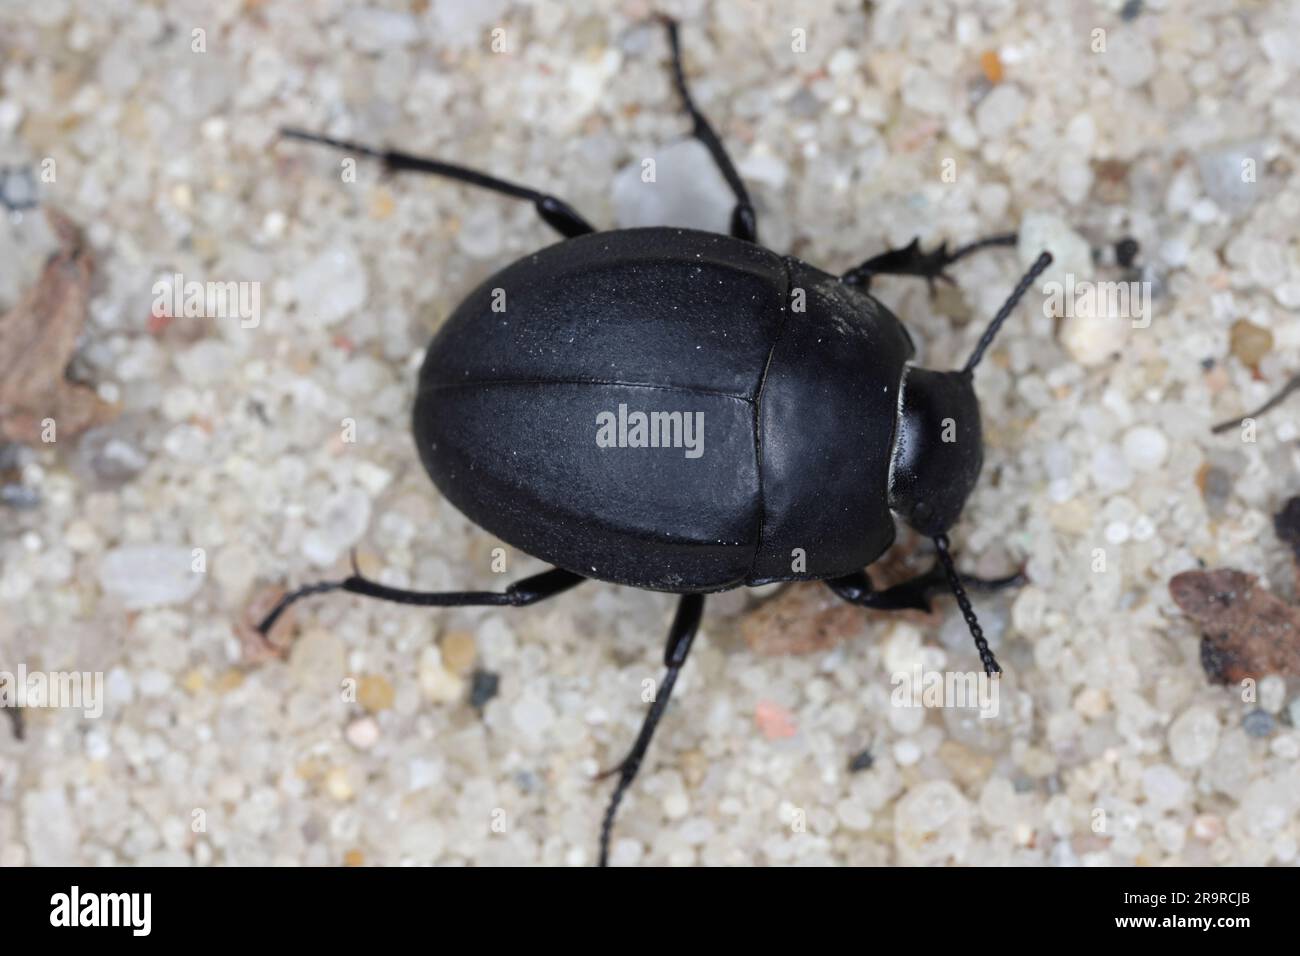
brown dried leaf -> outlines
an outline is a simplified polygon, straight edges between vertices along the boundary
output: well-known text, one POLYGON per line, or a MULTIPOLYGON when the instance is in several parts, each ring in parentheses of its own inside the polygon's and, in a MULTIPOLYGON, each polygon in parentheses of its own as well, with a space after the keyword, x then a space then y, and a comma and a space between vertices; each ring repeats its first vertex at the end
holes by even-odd
POLYGON ((78 227, 62 213, 47 207, 47 218, 62 247, 50 256, 38 280, 8 313, 0 317, 0 438, 33 445, 41 440, 43 419, 54 419, 59 435, 68 438, 114 417, 117 408, 101 401, 92 389, 68 381, 65 374, 86 318, 94 262, 78 227))
POLYGON ((1201 653, 1202 664, 1212 682, 1237 683, 1248 677, 1258 679, 1270 673, 1293 678, 1300 676, 1300 609, 1291 606, 1258 585, 1258 579, 1253 575, 1233 569, 1219 569, 1208 571, 1188 571, 1175 576, 1169 582, 1170 594, 1181 609, 1201 626, 1203 633, 1201 653))
POLYGON ((892 620, 910 620, 920 623, 934 623, 937 615, 916 611, 875 611, 847 603, 822 582, 802 582, 791 584, 747 614, 740 623, 740 631, 750 649, 761 655, 792 655, 827 651, 862 632, 867 621, 877 618, 892 620))

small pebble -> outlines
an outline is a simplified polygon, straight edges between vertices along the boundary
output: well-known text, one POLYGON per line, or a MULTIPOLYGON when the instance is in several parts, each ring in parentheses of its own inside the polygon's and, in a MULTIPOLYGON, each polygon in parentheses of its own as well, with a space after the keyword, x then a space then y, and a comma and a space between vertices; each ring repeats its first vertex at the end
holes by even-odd
POLYGON ((1106 50, 1098 54, 1103 67, 1115 82, 1122 88, 1133 88, 1143 85, 1155 72, 1159 57, 1145 34, 1132 28, 1122 30, 1117 29, 1109 32, 1106 50))
POLYGON ((1090 687, 1081 691, 1076 697, 1074 703, 1075 710, 1084 716, 1092 720, 1097 720, 1104 716, 1110 709, 1110 701, 1108 693, 1103 689, 1090 687))
POLYGON ((1028 104, 1024 95, 1015 85, 1006 84, 997 86, 982 99, 976 108, 975 117, 976 127, 983 138, 990 141, 1003 140, 1018 124, 1028 104))
POLYGON ((364 717, 351 722, 346 729, 345 735, 350 744, 362 750, 368 750, 379 740, 380 730, 378 723, 372 717, 364 717))
POLYGON ((354 246, 346 242, 340 242, 322 251, 300 268, 293 280, 298 306, 299 321, 308 328, 317 329, 334 325, 365 303, 368 290, 367 273, 354 246))
POLYGON ((1258 738, 1267 737, 1273 732, 1276 722, 1272 715, 1262 709, 1255 709, 1246 714, 1242 721, 1242 727, 1248 735, 1258 738))
POLYGON ((337 801, 350 801, 354 795, 354 790, 346 768, 340 767, 334 767, 327 772, 324 783, 327 793, 337 801))
POLYGON ((1204 706, 1194 706, 1187 709, 1174 720, 1169 729, 1168 740, 1171 755, 1176 763, 1182 767, 1191 768, 1199 766, 1209 759, 1217 747, 1220 733, 1220 723, 1213 710, 1204 706))
POLYGON ((617 174, 611 187, 615 216, 620 227, 656 226, 671 223, 676 226, 726 232, 735 200, 706 147, 693 137, 661 147, 649 156, 637 158, 617 174), (654 176, 653 181, 647 181, 652 167, 654 176))
POLYGON ((1269 674, 1261 678, 1258 683, 1258 697, 1259 707, 1271 715, 1277 715, 1282 711, 1286 695, 1286 680, 1279 675, 1275 674, 1269 674))
POLYGON ((894 759, 899 766, 911 766, 918 762, 922 756, 922 752, 915 742, 909 739, 905 739, 895 743, 893 749, 894 759))
POLYGON ((289 660, 290 672, 298 683, 304 687, 316 690, 332 689, 339 686, 345 671, 343 643, 329 631, 317 627, 301 635, 294 643, 290 651, 289 660))
POLYGON ((870 750, 863 750, 852 757, 849 764, 849 770, 853 773, 869 770, 874 765, 874 758, 870 750))
POLYGON ((99 563, 99 582, 104 591, 119 598, 129 610, 184 603, 196 594, 204 583, 205 575, 191 570, 194 558, 191 548, 165 545, 131 545, 113 549, 104 554, 99 563))
POLYGON ((443 664, 436 648, 430 647, 420 657, 417 675, 420 686, 427 699, 436 704, 446 704, 458 701, 464 692, 465 682, 460 676, 447 669, 443 664))
POLYGON ((516 729, 521 733, 536 740, 542 739, 555 722, 556 714, 549 702, 533 693, 525 692, 512 705, 510 709, 511 718, 516 729))
POLYGON ((971 813, 969 802, 950 781, 936 780, 914 786, 895 805, 895 844, 904 865, 932 865, 959 861, 964 854, 970 841, 971 813))
POLYGON ((1262 170, 1264 153, 1263 144, 1258 142, 1244 142, 1206 150, 1197 155, 1196 162, 1201 182, 1209 198, 1220 208, 1234 215, 1240 215, 1248 211, 1261 196, 1261 185, 1257 176, 1255 181, 1248 181, 1242 174, 1244 163, 1253 162, 1258 170, 1262 170))
POLYGON ((443 663, 448 669, 459 675, 465 675, 472 670, 476 657, 476 646, 473 634, 462 630, 449 632, 441 640, 440 645, 443 663))
POLYGON ((1223 821, 1217 816, 1203 813, 1195 818, 1192 825, 1192 831, 1196 838, 1207 843, 1212 842, 1222 836, 1224 829, 1223 821))
POLYGON ((390 682, 384 677, 380 675, 365 675, 358 681, 358 703, 364 708, 372 713, 377 713, 392 708, 395 698, 395 692, 390 682))
POLYGON ((1142 472, 1156 471, 1164 462, 1168 454, 1169 442, 1163 431, 1152 426, 1138 425, 1127 430, 1123 436, 1122 447, 1125 460, 1135 471, 1142 472))
POLYGON ((1253 323, 1246 319, 1240 319, 1233 323, 1230 332, 1230 353, 1247 367, 1255 367, 1272 350, 1274 342, 1272 332, 1253 323))
POLYGON ((771 740, 789 739, 797 734, 797 727, 793 717, 788 710, 769 700, 760 700, 755 707, 755 720, 759 730, 766 739, 771 740))
POLYGON ((1174 809, 1182 805, 1188 792, 1189 785, 1186 779, 1173 768, 1165 764, 1157 764, 1144 769, 1141 780, 1143 792, 1148 802, 1158 810, 1174 809))
POLYGON ((481 712, 488 702, 492 700, 498 693, 499 677, 496 673, 482 669, 477 669, 472 674, 470 698, 471 705, 477 710, 481 712))

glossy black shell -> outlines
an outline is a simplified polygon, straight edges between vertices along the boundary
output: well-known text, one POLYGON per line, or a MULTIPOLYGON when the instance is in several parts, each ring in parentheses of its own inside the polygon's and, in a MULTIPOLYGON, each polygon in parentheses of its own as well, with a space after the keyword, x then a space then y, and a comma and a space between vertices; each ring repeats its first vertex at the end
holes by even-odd
POLYGON ((422 461, 441 492, 469 518, 504 541, 558 567, 601 580, 672 593, 705 592, 781 580, 826 578, 862 569, 886 551, 896 534, 886 498, 901 379, 913 346, 901 323, 879 302, 810 265, 728 236, 680 229, 650 228, 596 233, 562 242, 513 263, 484 282, 457 308, 431 343, 420 374, 413 429, 422 461), (683 448, 598 446, 598 415, 618 414, 620 403, 629 411, 703 413, 703 453, 692 459, 683 448))

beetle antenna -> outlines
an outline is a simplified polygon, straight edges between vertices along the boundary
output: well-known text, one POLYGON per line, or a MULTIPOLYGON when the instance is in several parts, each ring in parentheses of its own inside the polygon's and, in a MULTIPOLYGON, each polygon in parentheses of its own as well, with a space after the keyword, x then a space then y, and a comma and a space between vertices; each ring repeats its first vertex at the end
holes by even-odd
POLYGON ((1048 252, 1043 252, 1017 285, 1007 300, 985 330, 962 370, 964 374, 970 375, 981 360, 985 352, 1010 314, 1028 289, 1053 261, 1052 255, 1048 252))
POLYGON ((991 677, 1002 672, 983 632, 957 571, 949 549, 949 540, 946 534, 940 533, 933 538, 940 561, 944 568, 948 582, 970 631, 986 674, 991 677))

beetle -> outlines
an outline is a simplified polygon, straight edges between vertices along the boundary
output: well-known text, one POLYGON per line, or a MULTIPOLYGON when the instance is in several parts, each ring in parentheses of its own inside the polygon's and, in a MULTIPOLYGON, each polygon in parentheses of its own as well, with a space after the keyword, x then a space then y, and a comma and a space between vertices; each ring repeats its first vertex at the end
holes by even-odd
POLYGON ((915 349, 905 326, 868 290, 876 275, 908 275, 950 282, 946 268, 977 250, 1016 244, 1014 233, 925 254, 917 243, 877 255, 839 277, 758 244, 755 208, 723 144, 690 95, 675 21, 664 18, 675 85, 693 129, 735 195, 729 235, 669 227, 597 231, 572 206, 557 197, 462 166, 294 129, 282 135, 376 159, 390 170, 435 174, 529 202, 563 240, 513 263, 486 280, 455 309, 426 350, 414 405, 413 432, 421 461, 437 488, 467 517, 502 540, 554 567, 495 592, 421 592, 385 586, 359 573, 288 592, 259 626, 264 635, 289 605, 306 596, 338 590, 413 606, 522 606, 538 603, 590 579, 680 595, 663 658, 666 671, 631 751, 608 773, 618 777, 600 828, 599 862, 606 866, 614 815, 642 762, 694 639, 708 593, 785 581, 822 581, 847 602, 873 609, 928 609, 930 596, 946 584, 957 600, 987 674, 1001 673, 967 596, 966 585, 1005 587, 1020 578, 984 581, 958 575, 947 538, 982 470, 981 422, 972 374, 1002 325, 1052 257, 1043 252, 989 324, 961 370, 928 370, 911 364, 915 349), (894 544, 897 519, 934 541, 937 560, 929 572, 884 590, 875 590, 864 571, 894 544))

